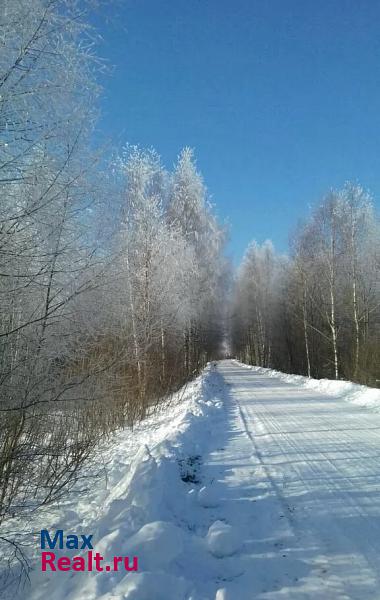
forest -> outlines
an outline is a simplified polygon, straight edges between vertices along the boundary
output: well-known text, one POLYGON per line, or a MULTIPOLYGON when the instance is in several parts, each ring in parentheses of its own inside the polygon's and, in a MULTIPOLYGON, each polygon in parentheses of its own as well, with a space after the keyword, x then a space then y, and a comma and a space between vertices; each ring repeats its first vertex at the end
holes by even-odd
POLYGON ((380 239, 379 218, 370 195, 357 183, 348 183, 340 190, 331 190, 316 208, 310 218, 299 226, 292 236, 290 256, 282 256, 276 253, 270 240, 261 245, 254 242, 249 246, 237 274, 231 311, 232 351, 244 362, 316 378, 345 379, 376 387, 380 382, 380 239))
POLYGON ((247 363, 320 378, 346 379, 376 387, 380 381, 380 244, 379 221, 370 195, 356 183, 328 193, 313 213, 292 235, 289 256, 277 254, 271 242, 252 243, 235 275, 226 256, 227 228, 218 220, 192 150, 184 146, 172 168, 166 168, 155 150, 126 145, 118 150, 100 147, 94 143, 101 91, 99 83, 104 66, 96 53, 96 33, 88 23, 83 5, 72 0, 5 0, 0 7, 0 500, 0 523, 12 517, 23 518, 38 508, 55 502, 79 480, 82 467, 100 440, 143 419, 158 403, 193 378, 210 360, 221 358, 227 340, 230 354, 247 363))

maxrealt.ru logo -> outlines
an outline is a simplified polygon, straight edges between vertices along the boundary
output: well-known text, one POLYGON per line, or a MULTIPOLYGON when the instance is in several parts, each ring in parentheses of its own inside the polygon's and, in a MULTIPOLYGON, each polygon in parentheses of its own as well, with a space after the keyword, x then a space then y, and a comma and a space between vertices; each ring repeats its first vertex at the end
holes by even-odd
POLYGON ((52 535, 45 529, 40 531, 40 543, 42 552, 41 557, 41 568, 43 572, 51 571, 104 572, 102 571, 113 572, 123 570, 129 572, 138 571, 138 557, 120 556, 113 556, 106 559, 99 552, 95 552, 92 543, 93 534, 82 535, 71 534, 65 535, 63 530, 58 530, 52 535), (49 551, 45 551, 47 547, 51 550, 69 550, 67 551, 77 550, 81 552, 79 555, 64 555, 49 551))

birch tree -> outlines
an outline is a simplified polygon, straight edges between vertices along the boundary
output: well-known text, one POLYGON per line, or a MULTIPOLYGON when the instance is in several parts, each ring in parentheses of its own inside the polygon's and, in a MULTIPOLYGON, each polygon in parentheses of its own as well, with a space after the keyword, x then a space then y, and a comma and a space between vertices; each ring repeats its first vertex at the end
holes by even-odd
POLYGON ((192 149, 186 148, 180 154, 173 173, 166 210, 167 220, 170 226, 179 227, 185 240, 194 253, 196 270, 189 293, 191 294, 191 304, 194 308, 193 316, 189 320, 184 335, 185 359, 185 367, 189 373, 196 369, 215 351, 221 342, 220 326, 222 318, 221 300, 225 295, 224 283, 226 279, 227 267, 222 255, 226 237, 225 232, 218 223, 212 211, 202 177, 197 170, 192 149), (203 341, 203 347, 209 346, 208 352, 198 353, 203 341))
POLYGON ((235 352, 246 361, 316 377, 344 378, 377 386, 379 378, 379 351, 380 299, 378 282, 379 278, 379 222, 370 195, 358 185, 347 183, 343 189, 330 192, 315 209, 308 220, 299 226, 292 240, 290 260, 283 261, 271 250, 273 259, 264 261, 262 248, 252 244, 248 249, 238 273, 235 289, 232 334, 235 352), (272 264, 278 264, 273 272, 272 264), (271 272, 276 274, 271 281, 271 272))

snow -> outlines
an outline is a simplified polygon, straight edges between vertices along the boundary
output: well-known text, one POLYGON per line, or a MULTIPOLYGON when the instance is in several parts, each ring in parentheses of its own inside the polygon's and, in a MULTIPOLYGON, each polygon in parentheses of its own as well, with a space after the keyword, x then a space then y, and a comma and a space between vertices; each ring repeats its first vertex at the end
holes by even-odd
POLYGON ((142 527, 131 537, 126 541, 124 549, 122 546, 121 553, 132 556, 143 557, 143 567, 148 570, 165 569, 182 553, 184 546, 184 537, 182 529, 172 523, 157 521, 158 522, 147 523, 142 527))
POLYGON ((242 544, 242 532, 219 520, 213 523, 210 527, 207 534, 207 544, 210 551, 216 557, 220 558, 233 555, 238 551, 242 544))
POLYGON ((252 370, 258 374, 264 374, 269 377, 276 378, 287 383, 295 384, 299 386, 325 394, 341 398, 345 400, 364 407, 368 407, 380 412, 380 389, 357 384, 344 380, 314 379, 299 375, 283 373, 273 369, 248 365, 235 360, 234 363, 244 368, 252 370))
POLYGON ((217 589, 216 598, 215 600, 233 600, 233 598, 231 594, 230 595, 226 589, 227 588, 220 588, 218 591, 217 589))
POLYGON ((220 485, 214 484, 215 485, 210 485, 201 487, 198 493, 198 500, 199 504, 205 508, 214 508, 218 506, 220 502, 221 489, 220 485))
POLYGON ((71 572, 42 573, 39 566, 38 535, 30 551, 30 558, 34 563, 30 587, 19 590, 9 587, 3 598, 38 600, 49 597, 55 600, 254 600, 342 599, 374 600, 380 587, 380 474, 378 464, 380 441, 380 416, 376 402, 379 391, 345 382, 317 381, 240 364, 236 361, 227 360, 207 367, 203 374, 132 431, 119 432, 102 450, 86 474, 90 477, 103 464, 108 476, 94 479, 92 489, 67 499, 58 506, 45 511, 31 526, 35 532, 44 527, 53 532, 60 527, 67 533, 93 533, 93 548, 108 559, 114 555, 138 557, 138 572, 75 573, 71 572))
POLYGON ((177 600, 185 597, 188 588, 188 584, 183 577, 175 577, 169 574, 158 572, 145 572, 143 573, 132 573, 125 576, 116 586, 111 593, 107 593, 99 597, 102 600, 164 600, 177 600))

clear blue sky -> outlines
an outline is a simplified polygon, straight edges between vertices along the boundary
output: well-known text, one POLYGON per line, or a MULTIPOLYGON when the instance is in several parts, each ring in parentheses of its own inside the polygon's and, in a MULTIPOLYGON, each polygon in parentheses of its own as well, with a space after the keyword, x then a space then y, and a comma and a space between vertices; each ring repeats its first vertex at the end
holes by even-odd
POLYGON ((181 147, 188 145, 195 149, 198 163, 220 218, 229 220, 231 230, 229 252, 237 262, 251 238, 261 241, 270 237, 280 251, 286 251, 289 232, 330 187, 342 185, 347 179, 358 180, 379 199, 380 192, 380 0, 122 0, 118 5, 110 4, 95 21, 103 40, 98 52, 115 66, 112 76, 105 78, 100 129, 116 140, 156 147, 167 166, 171 166, 181 147))

